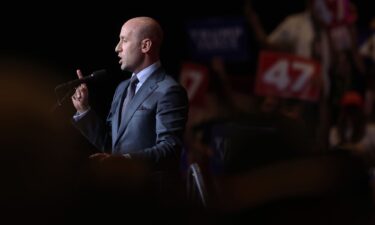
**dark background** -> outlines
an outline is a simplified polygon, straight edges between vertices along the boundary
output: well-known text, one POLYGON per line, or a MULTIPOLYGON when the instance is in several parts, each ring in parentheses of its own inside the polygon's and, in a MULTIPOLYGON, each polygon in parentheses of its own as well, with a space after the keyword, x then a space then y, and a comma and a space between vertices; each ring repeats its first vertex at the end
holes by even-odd
MULTIPOLYGON (((114 51, 122 24, 128 19, 135 16, 151 16, 160 21, 165 33, 165 40, 162 52, 162 64, 169 73, 177 77, 182 62, 190 59, 186 41, 185 24, 188 20, 211 17, 220 17, 243 16, 243 1, 179 1, 147 1, 95 0, 80 2, 54 1, 32 2, 13 1, 4 3, 0 8, 0 139, 1 146, 0 173, 2 180, 0 187, 0 221, 12 221, 12 224, 25 224, 34 221, 40 224, 54 224, 62 218, 78 218, 84 221, 93 221, 102 215, 107 219, 117 215, 124 216, 113 211, 99 215, 97 213, 108 193, 91 191, 93 186, 88 186, 86 168, 88 155, 96 151, 70 122, 75 111, 69 99, 56 109, 56 98, 54 89, 57 85, 77 78, 75 70, 79 68, 87 75, 98 69, 107 69, 109 79, 89 84, 91 104, 104 119, 107 114, 116 85, 122 80, 129 77, 129 73, 120 71, 117 55, 114 51), (85 198, 92 200, 86 204, 85 198), (73 210, 70 215, 67 209, 73 210)), ((304 0, 254 0, 254 6, 267 32, 271 31, 285 16, 303 10, 304 0)), ((231 76, 233 71, 252 76, 255 69, 258 46, 249 32, 249 60, 240 64, 229 65, 231 76)), ((358 23, 359 30, 365 31, 374 12, 369 0, 356 0, 360 17, 358 23)), ((172 212, 185 216, 185 211, 180 207, 176 207, 172 212)), ((111 177, 117 180, 119 173, 111 173, 111 177)), ((110 197, 104 205, 115 198, 110 197)), ((124 193, 132 193, 125 190, 120 190, 124 193)))

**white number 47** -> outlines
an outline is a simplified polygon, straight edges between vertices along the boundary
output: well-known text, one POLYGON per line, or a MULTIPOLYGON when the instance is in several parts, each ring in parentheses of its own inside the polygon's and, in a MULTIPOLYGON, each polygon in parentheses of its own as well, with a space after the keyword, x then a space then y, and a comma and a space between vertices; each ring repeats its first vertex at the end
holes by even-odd
POLYGON ((314 66, 301 62, 296 61, 290 62, 287 60, 279 60, 270 67, 270 68, 266 70, 263 78, 265 83, 276 86, 280 90, 284 90, 289 87, 291 88, 290 90, 294 92, 300 92, 310 80, 314 72, 314 66), (291 69, 294 70, 300 71, 297 76, 297 78, 293 81, 288 71, 291 63, 291 69))

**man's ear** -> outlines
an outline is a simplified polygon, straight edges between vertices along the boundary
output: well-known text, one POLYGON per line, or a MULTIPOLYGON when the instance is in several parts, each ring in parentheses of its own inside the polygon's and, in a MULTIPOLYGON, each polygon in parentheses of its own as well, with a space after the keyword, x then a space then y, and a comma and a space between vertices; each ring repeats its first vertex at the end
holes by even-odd
POLYGON ((141 49, 143 53, 149 52, 151 48, 152 44, 152 43, 151 39, 147 38, 146 38, 142 40, 141 45, 141 49))

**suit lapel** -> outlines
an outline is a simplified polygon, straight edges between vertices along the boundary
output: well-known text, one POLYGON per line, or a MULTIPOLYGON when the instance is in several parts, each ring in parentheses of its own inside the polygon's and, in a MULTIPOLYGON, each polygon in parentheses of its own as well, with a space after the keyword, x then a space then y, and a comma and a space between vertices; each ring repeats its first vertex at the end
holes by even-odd
POLYGON ((123 87, 119 95, 116 99, 116 101, 120 101, 117 104, 115 109, 114 112, 112 123, 112 141, 117 140, 120 123, 121 115, 121 111, 124 99, 126 96, 126 92, 127 88, 129 85, 129 81, 127 81, 127 83, 123 85, 123 87))
MULTIPOLYGON (((145 82, 137 92, 130 103, 127 106, 127 108, 124 116, 118 124, 119 125, 117 137, 115 144, 119 141, 119 137, 123 134, 127 127, 134 114, 137 109, 147 98, 149 96, 153 93, 158 86, 158 84, 157 84, 160 80, 164 79, 164 73, 161 73, 160 69, 159 69, 153 73, 145 82)), ((121 113, 121 108, 116 112, 121 113)), ((118 117, 116 118, 119 118, 119 114, 118 117)), ((118 104, 121 105, 123 104, 118 104)))

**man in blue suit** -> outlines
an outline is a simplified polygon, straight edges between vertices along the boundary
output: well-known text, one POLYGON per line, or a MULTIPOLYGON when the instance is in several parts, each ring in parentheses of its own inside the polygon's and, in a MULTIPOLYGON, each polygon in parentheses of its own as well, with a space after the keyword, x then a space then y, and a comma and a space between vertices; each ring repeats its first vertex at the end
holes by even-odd
MULTIPOLYGON (((110 110, 106 121, 101 121, 97 114, 90 108, 88 98, 88 88, 84 83, 79 86, 72 97, 73 104, 77 111, 73 121, 75 125, 87 139, 102 152, 90 156, 101 161, 116 156, 145 161, 158 169, 160 165, 170 165, 170 162, 178 162, 183 144, 183 137, 188 111, 188 98, 184 88, 163 70, 160 60, 160 49, 163 38, 163 32, 158 22, 149 17, 135 17, 125 22, 121 30, 118 43, 115 49, 120 59, 121 70, 132 72, 132 78, 124 81, 119 84, 115 92, 110 110), (136 80, 134 84, 129 81, 136 80), (135 96, 130 99, 130 95, 135 96), (129 91, 134 88, 133 92, 129 91)), ((77 74, 80 79, 84 76, 78 69, 77 74)))

